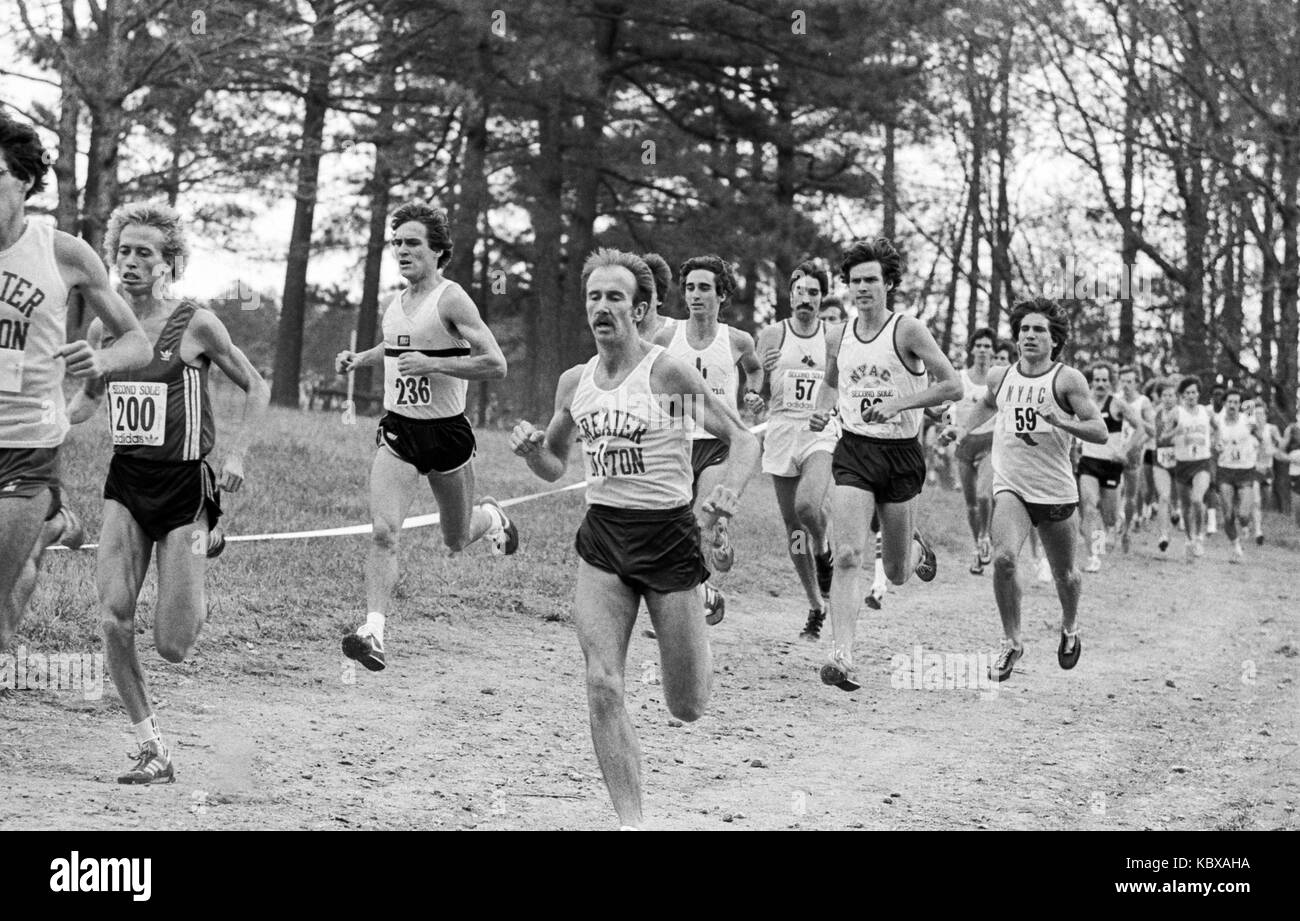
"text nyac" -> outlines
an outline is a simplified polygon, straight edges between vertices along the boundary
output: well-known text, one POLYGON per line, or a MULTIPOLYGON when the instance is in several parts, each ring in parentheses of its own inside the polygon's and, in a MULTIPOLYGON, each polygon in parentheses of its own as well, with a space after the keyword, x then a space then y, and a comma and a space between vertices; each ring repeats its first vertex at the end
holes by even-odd
POLYGON ((149 901, 151 893, 151 858, 81 858, 78 851, 72 851, 69 859, 59 858, 52 861, 50 867, 53 872, 50 883, 51 890, 55 892, 132 892, 134 901, 149 901))

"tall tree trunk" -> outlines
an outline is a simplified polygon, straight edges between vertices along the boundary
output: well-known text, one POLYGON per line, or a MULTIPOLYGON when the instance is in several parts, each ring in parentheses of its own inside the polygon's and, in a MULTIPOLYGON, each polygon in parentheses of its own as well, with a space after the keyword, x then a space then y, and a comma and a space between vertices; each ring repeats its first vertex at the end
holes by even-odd
POLYGON ((564 356, 561 350, 564 316, 561 268, 563 221, 563 179, 561 165, 564 154, 562 117, 559 100, 549 100, 539 116, 539 155, 532 175, 537 189, 531 215, 535 238, 533 288, 537 302, 535 308, 527 311, 529 366, 528 386, 526 390, 527 412, 530 418, 549 418, 556 383, 564 368, 564 356))
POLYGON ((306 311, 307 276, 325 121, 330 105, 330 78, 335 28, 335 0, 317 0, 313 5, 317 18, 313 25, 301 147, 299 154, 295 207, 286 271, 273 375, 272 398, 276 406, 297 407, 303 342, 303 328, 306 311))
POLYGON ((968 277, 969 294, 967 320, 967 343, 972 338, 978 325, 978 300, 980 273, 980 243, 983 233, 981 214, 982 181, 985 121, 985 109, 976 66, 976 53, 973 43, 968 46, 967 65, 967 79, 968 97, 971 113, 971 151, 970 174, 967 206, 970 217, 970 234, 971 246, 968 277))
POLYGON ((1011 236, 1008 192, 1010 149, 1010 105, 1009 94, 1012 58, 1012 38, 1009 33, 1003 40, 1000 54, 998 79, 999 95, 999 108, 996 139, 998 160, 996 211, 990 242, 992 258, 992 269, 987 326, 995 331, 999 328, 1004 303, 1010 309, 1012 281, 1012 270, 1010 254, 1011 236))
POLYGON ((951 271, 947 289, 947 309, 941 345, 945 354, 951 354, 957 295, 958 282, 961 272, 962 255, 970 213, 969 198, 965 206, 960 224, 953 238, 951 261, 951 271))
MULTIPOLYGON (((1259 247, 1261 255, 1261 295, 1259 368, 1260 372, 1260 396, 1271 408, 1274 404, 1277 388, 1273 385, 1276 378, 1273 358, 1277 332, 1276 302, 1280 267, 1275 248, 1275 209, 1272 196, 1265 194, 1263 199, 1262 232, 1259 247)), ((1267 185, 1272 189, 1276 180, 1276 147, 1270 151, 1265 173, 1267 185)))
MULTIPOLYGON (((357 323, 357 349, 364 350, 373 347, 379 340, 379 292, 392 189, 394 130, 396 99, 396 63, 387 53, 381 66, 380 81, 377 91, 378 110, 375 118, 372 141, 375 147, 375 163, 366 191, 370 200, 370 214, 361 298, 357 323)), ((355 386, 358 393, 371 393, 374 386, 374 367, 365 367, 356 372, 355 386)), ((384 39, 391 42, 398 25, 392 22, 384 39)))
MULTIPOLYGON (((59 146, 54 168, 58 195, 56 219, 58 228, 70 234, 77 234, 80 207, 76 177, 76 161, 79 119, 82 107, 80 92, 76 84, 72 69, 67 62, 67 55, 59 55, 60 93, 59 146)), ((62 42, 70 55, 81 43, 76 17, 76 0, 62 0, 62 42)))
POLYGON ((1225 231, 1225 265, 1223 277, 1223 308, 1217 322, 1217 368, 1227 381, 1239 376, 1238 363, 1241 357, 1243 333, 1243 302, 1241 287, 1244 282, 1244 272, 1240 269, 1244 239, 1240 210, 1249 204, 1239 201, 1240 189, 1224 190, 1227 197, 1225 231))
MULTIPOLYGON (((1297 312, 1297 301, 1300 294, 1300 247, 1297 240, 1297 229, 1300 224, 1300 207, 1296 197, 1300 180, 1300 120, 1293 117, 1281 141, 1279 171, 1283 201, 1280 211, 1283 256, 1278 283, 1280 315, 1278 329, 1276 375, 1277 391, 1275 401, 1289 421, 1296 418, 1297 360, 1297 346, 1300 339, 1300 317, 1297 312)), ((1292 99, 1292 112, 1300 99, 1292 99)))
MULTIPOLYGON (((793 131, 793 117, 788 100, 787 91, 783 88, 773 94, 777 134, 775 168, 774 201, 778 213, 791 213, 795 207, 796 181, 795 177, 796 149, 793 131)), ((794 269, 796 256, 791 251, 792 240, 787 236, 783 244, 776 247, 773 259, 777 305, 776 315, 779 320, 792 315, 789 292, 789 278, 794 269)), ((757 331, 752 311, 747 318, 737 318, 737 325, 753 334, 757 331)), ((756 167, 761 170, 761 144, 755 143, 756 167)))
MULTIPOLYGON (((1120 278, 1121 282, 1119 348, 1120 363, 1131 364, 1135 359, 1136 353, 1132 289, 1136 282, 1136 264, 1138 244, 1135 232, 1134 196, 1135 162, 1139 114, 1136 63, 1137 44, 1135 36, 1125 45, 1125 102, 1122 150, 1122 208, 1126 217, 1121 223, 1122 230, 1120 278)), ((1136 17, 1132 15, 1131 0, 1126 0, 1125 7, 1130 29, 1136 28, 1136 17)))

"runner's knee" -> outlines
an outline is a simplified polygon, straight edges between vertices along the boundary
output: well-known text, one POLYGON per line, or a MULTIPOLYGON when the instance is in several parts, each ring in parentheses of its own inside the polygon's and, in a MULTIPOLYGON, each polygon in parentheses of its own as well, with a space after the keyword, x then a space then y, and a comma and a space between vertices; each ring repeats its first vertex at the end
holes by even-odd
POLYGON ((682 699, 670 699, 666 701, 670 714, 684 722, 694 722, 701 718, 707 710, 707 699, 692 695, 682 699))
POLYGON ((622 706, 624 698, 624 679, 616 670, 594 663, 588 663, 586 679, 589 700, 593 708, 622 706))
POLYGON ((859 568, 862 564, 863 552, 860 548, 854 547, 849 548, 837 547, 834 556, 834 569, 847 571, 859 568))
POLYGON ((1018 553, 1008 547, 1002 547, 995 550, 993 562, 995 575, 1004 578, 1014 578, 1017 572, 1018 560, 1018 553))
POLYGON ((815 523, 821 514, 821 503, 806 497, 801 497, 796 499, 794 511, 797 520, 804 526, 815 523))
POLYGON ((398 544, 401 530, 400 526, 394 526, 392 522, 378 517, 373 523, 372 541, 380 549, 386 551, 396 550, 398 544))

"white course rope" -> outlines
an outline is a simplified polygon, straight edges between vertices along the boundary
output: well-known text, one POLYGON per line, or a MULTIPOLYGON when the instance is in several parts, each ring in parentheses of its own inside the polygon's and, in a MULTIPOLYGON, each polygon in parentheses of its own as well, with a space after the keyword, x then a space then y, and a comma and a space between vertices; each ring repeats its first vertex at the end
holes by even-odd
MULTIPOLYGON (((284 532, 250 535, 226 535, 227 543, 244 542, 259 542, 310 539, 367 534, 373 532, 372 524, 365 524, 306 531, 284 532)), ((561 487, 504 500, 498 503, 503 507, 509 507, 579 489, 586 489, 586 480, 561 487)), ((440 513, 433 513, 407 518, 402 525, 403 530, 431 526, 440 523, 440 513)), ((753 434, 758 434, 766 430, 768 424, 766 421, 748 429, 753 434)), ((96 549, 99 544, 87 543, 78 549, 85 550, 96 549)), ((46 549, 53 550, 66 550, 63 546, 56 544, 46 549)))

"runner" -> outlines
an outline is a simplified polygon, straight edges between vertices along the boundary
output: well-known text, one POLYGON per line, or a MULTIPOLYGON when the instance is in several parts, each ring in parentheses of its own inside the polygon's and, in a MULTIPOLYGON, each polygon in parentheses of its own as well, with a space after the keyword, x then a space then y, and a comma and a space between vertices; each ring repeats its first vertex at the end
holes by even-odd
MULTIPOLYGON (((955 453, 961 485, 966 504, 968 522, 974 542, 974 552, 970 572, 979 576, 992 558, 992 543, 989 534, 992 502, 991 487, 991 450, 993 435, 993 420, 991 416, 977 431, 973 431, 957 448, 955 453)), ((985 395, 989 371, 992 367, 997 339, 996 333, 987 327, 975 330, 968 347, 968 367, 960 372, 964 395, 950 409, 951 425, 964 430, 972 412, 985 395)), ((943 445, 952 440, 946 429, 939 437, 943 445)))
MULTIPOLYGON (((1016 572, 1019 554, 1029 532, 1037 529, 1052 570, 1062 608, 1061 637, 1057 652, 1060 668, 1074 669, 1082 649, 1077 622, 1082 579, 1075 565, 1075 526, 1073 520, 1080 493, 1070 466, 1070 445, 1075 436, 1092 444, 1105 444, 1109 434, 1082 374, 1058 361, 1069 335, 1069 313, 1061 303, 1041 297, 1015 306, 1010 317, 1011 331, 1019 346, 1020 361, 1005 370, 995 369, 990 374, 987 395, 967 424, 976 428, 996 413, 993 459, 995 503, 992 528, 994 544, 994 590, 1004 633, 1001 650, 989 672, 990 680, 1007 681, 1024 651, 1021 629, 1021 591, 1016 572)), ((964 439, 969 428, 958 433, 964 439)))
POLYGON ((1123 444, 1130 446, 1124 456, 1125 468, 1121 484, 1122 497, 1120 523, 1121 551, 1128 554, 1131 548, 1130 531, 1140 528, 1142 513, 1148 500, 1148 480, 1151 465, 1154 461, 1154 441, 1153 408, 1150 400, 1139 388, 1139 376, 1136 367, 1129 365, 1119 369, 1120 399, 1131 407, 1142 422, 1143 434, 1139 437, 1128 420, 1124 422, 1123 444))
POLYGON ((901 280, 901 257, 890 240, 855 241, 845 252, 840 271, 859 313, 854 321, 827 334, 826 375, 809 428, 822 432, 837 413, 843 432, 834 452, 832 504, 834 569, 831 612, 833 643, 829 661, 821 670, 821 681, 850 692, 861 686, 853 679, 852 645, 860 604, 859 576, 873 512, 878 514, 882 528, 883 560, 888 579, 899 586, 915 571, 921 581, 933 581, 938 569, 934 552, 914 525, 914 501, 925 481, 924 455, 919 439, 922 409, 958 399, 962 394, 960 378, 922 322, 888 309, 887 295, 901 280), (929 386, 929 374, 938 380, 929 386))
POLYGON ((635 325, 648 309, 653 285, 650 270, 638 256, 602 249, 588 259, 583 269, 587 319, 596 341, 596 357, 563 373, 557 386, 555 412, 545 432, 521 421, 511 433, 511 447, 541 479, 553 482, 563 476, 574 438, 583 441, 588 510, 574 543, 580 558, 575 595, 575 623, 584 655, 591 730, 597 758, 622 827, 633 830, 642 824, 639 746, 624 700, 626 654, 641 597, 646 602, 659 644, 665 704, 676 718, 690 722, 702 716, 709 703, 712 665, 707 633, 701 622, 700 582, 709 576, 700 548, 699 521, 692 509, 691 445, 682 413, 694 407, 695 423, 730 449, 720 480, 704 499, 702 520, 707 529, 736 511, 738 499, 759 463, 758 441, 741 426, 733 409, 710 390, 697 370, 639 338, 635 325))
POLYGON ((1253 414, 1260 443, 1256 468, 1257 482, 1253 518, 1254 533, 1256 546, 1266 542, 1262 525, 1264 504, 1273 493, 1274 462, 1281 445, 1281 434, 1277 427, 1269 421, 1266 403, 1261 397, 1253 401, 1253 414))
POLYGON ((818 314, 818 318, 828 323, 843 323, 847 321, 848 317, 841 298, 835 295, 828 295, 822 299, 818 314))
POLYGON ((830 481, 831 457, 836 441, 834 427, 816 434, 807 427, 825 372, 827 323, 817 317, 819 304, 829 285, 828 273, 807 262, 795 268, 790 280, 791 318, 760 331, 756 345, 771 387, 767 432, 763 441, 762 472, 771 475, 787 536, 788 551, 809 603, 809 615, 800 637, 811 640, 819 639, 831 588, 832 566, 828 540, 825 501, 830 481))
MULTIPOLYGON (((192 651, 208 614, 205 586, 206 561, 225 547, 216 525, 220 514, 220 490, 236 492, 244 481, 243 459, 253 435, 262 429, 270 390, 216 315, 190 301, 172 298, 169 284, 183 273, 189 251, 179 213, 167 205, 139 203, 120 207, 111 215, 105 234, 105 252, 114 262, 132 310, 153 346, 151 362, 143 368, 88 381, 69 406, 72 420, 80 423, 95 413, 106 392, 113 454, 104 488, 104 509, 97 563, 97 584, 107 666, 128 715, 138 746, 134 766, 117 778, 120 784, 174 782, 174 767, 156 719, 135 644, 137 603, 152 555, 156 555, 158 592, 153 628, 156 650, 168 662, 179 663, 192 651), (242 422, 227 451, 219 479, 207 463, 217 432, 206 380, 211 366, 216 364, 245 394, 242 422)), ((90 342, 109 341, 97 319, 87 332, 90 342)))
POLYGON ((672 285, 672 277, 671 268, 663 257, 656 253, 646 253, 643 259, 653 274, 655 285, 655 290, 648 314, 638 325, 639 334, 648 341, 652 342, 659 333, 666 330, 671 331, 678 321, 673 318, 661 315, 660 308, 665 304, 672 285))
POLYGON ((70 427, 62 385, 65 374, 81 380, 141 366, 150 359, 149 343, 127 305, 112 289, 104 265, 87 242, 26 216, 26 200, 43 191, 50 157, 34 129, 0 114, 0 652, 7 652, 35 585, 38 555, 58 533, 76 531, 59 522, 61 506, 58 451, 70 427), (117 338, 112 348, 96 349, 85 340, 66 342, 67 301, 74 288, 88 307, 117 338))
MULTIPOLYGON (((1218 532, 1219 500, 1217 450, 1211 452, 1209 467, 1210 478, 1205 495, 1205 518, 1204 533, 1209 536, 1218 532)), ((1228 386, 1224 383, 1222 375, 1218 375, 1212 389, 1209 407, 1212 416, 1221 424, 1228 386)))
POLYGON ((494 498, 484 497, 473 505, 475 437, 464 412, 468 380, 503 380, 507 361, 467 292, 440 272, 451 257, 453 247, 445 211, 417 202, 400 206, 391 219, 393 252, 407 287, 390 302, 383 316, 383 342, 363 352, 341 351, 335 360, 338 373, 383 363, 385 379, 384 415, 376 433, 376 451, 369 479, 373 535, 366 568, 367 620, 342 640, 343 653, 374 672, 385 668, 384 628, 398 576, 398 548, 403 522, 419 488, 419 478, 426 477, 438 506, 444 544, 453 554, 486 537, 494 553, 514 554, 520 542, 517 529, 494 498))
POLYGON ((1093 398, 1098 405, 1109 435, 1105 443, 1097 444, 1083 441, 1078 469, 1083 534, 1089 543, 1090 553, 1084 572, 1097 573, 1101 568, 1100 557, 1106 553, 1108 532, 1117 526, 1119 514, 1119 488, 1128 456, 1146 439, 1146 430, 1140 415, 1113 392, 1115 377, 1112 367, 1104 362, 1096 362, 1087 369, 1093 398), (1129 436, 1125 436, 1127 422, 1129 436))
POLYGON ((1185 560, 1190 563, 1204 554, 1206 510, 1203 500, 1211 479, 1211 457, 1217 437, 1217 420, 1208 407, 1199 404, 1199 380, 1194 376, 1185 376, 1176 387, 1179 403, 1175 410, 1177 420, 1173 434, 1175 457, 1174 477, 1186 538, 1184 549, 1185 560))
MULTIPOLYGON (((718 322, 720 309, 738 285, 731 266, 715 254, 689 258, 679 269, 680 287, 689 312, 688 319, 660 331, 654 343, 666 347, 669 354, 695 368, 707 383, 712 393, 734 412, 739 386, 737 367, 743 368, 746 376, 745 405, 753 413, 760 412, 765 404, 760 394, 765 377, 755 351, 754 339, 747 333, 718 322)), ((693 483, 692 500, 702 527, 707 516, 702 504, 722 479, 728 447, 721 440, 699 429, 691 431, 693 483)), ((713 538, 716 542, 711 552, 719 572, 729 570, 734 560, 725 520, 713 538)), ((706 618, 710 626, 721 622, 725 615, 725 596, 707 581, 704 586, 706 618)))
POLYGON ((1155 463, 1153 467, 1153 476, 1157 498, 1157 517, 1160 530, 1158 548, 1162 553, 1168 550, 1170 529, 1174 526, 1171 508, 1171 497, 1173 490, 1173 472, 1176 466, 1175 451, 1175 435, 1179 418, 1177 403, 1177 383, 1172 379, 1162 379, 1156 386, 1157 405, 1154 411, 1153 422, 1156 432, 1155 463))
POLYGON ((1300 406, 1297 406, 1295 420, 1287 426, 1281 439, 1280 455, 1288 461, 1288 475, 1293 509, 1297 526, 1300 526, 1300 494, 1300 406))
POLYGON ((1257 488, 1256 465, 1259 454, 1259 436, 1252 410, 1250 415, 1242 413, 1242 393, 1230 387, 1226 393, 1223 414, 1218 423, 1220 437, 1217 454, 1218 460, 1218 485, 1223 513, 1223 529, 1231 545, 1229 563, 1241 563, 1244 553, 1240 538, 1240 528, 1251 522, 1254 514, 1257 488))

